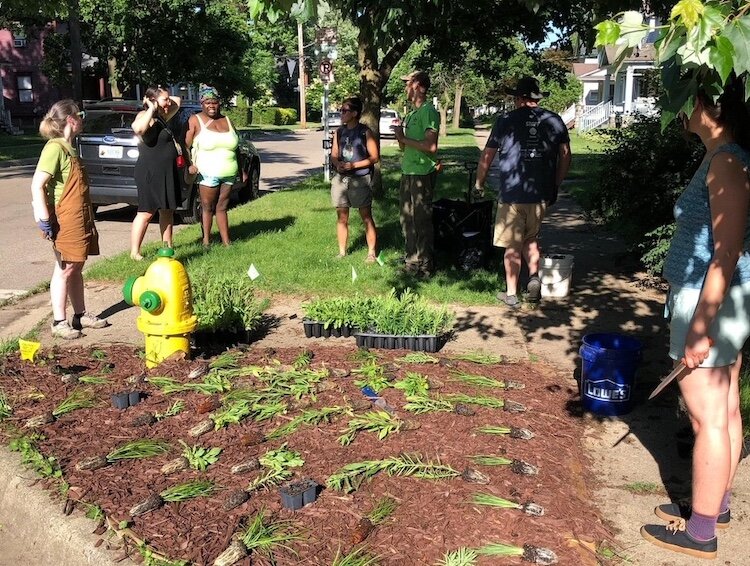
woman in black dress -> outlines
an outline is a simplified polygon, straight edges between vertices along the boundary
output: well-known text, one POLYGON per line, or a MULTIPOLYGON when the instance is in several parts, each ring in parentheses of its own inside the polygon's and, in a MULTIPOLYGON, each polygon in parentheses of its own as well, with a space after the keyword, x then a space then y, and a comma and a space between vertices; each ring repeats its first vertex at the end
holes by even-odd
POLYGON ((159 87, 152 87, 146 91, 144 99, 144 110, 140 111, 132 125, 134 131, 140 138, 138 159, 135 168, 135 177, 138 193, 138 212, 133 222, 131 234, 131 258, 140 261, 143 257, 140 250, 148 225, 157 210, 159 213, 159 223, 162 240, 168 247, 172 247, 172 238, 174 211, 180 203, 181 187, 176 160, 178 156, 175 141, 165 124, 178 112, 181 98, 169 95, 168 91, 159 87))

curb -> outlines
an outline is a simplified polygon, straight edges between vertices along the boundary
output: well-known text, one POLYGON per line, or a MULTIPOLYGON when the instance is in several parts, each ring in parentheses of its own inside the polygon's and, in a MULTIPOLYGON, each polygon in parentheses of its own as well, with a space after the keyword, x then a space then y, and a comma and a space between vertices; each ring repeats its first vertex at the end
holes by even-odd
POLYGON ((0 161, 0 169, 16 167, 34 165, 38 162, 38 158, 27 158, 23 159, 15 159, 0 161))

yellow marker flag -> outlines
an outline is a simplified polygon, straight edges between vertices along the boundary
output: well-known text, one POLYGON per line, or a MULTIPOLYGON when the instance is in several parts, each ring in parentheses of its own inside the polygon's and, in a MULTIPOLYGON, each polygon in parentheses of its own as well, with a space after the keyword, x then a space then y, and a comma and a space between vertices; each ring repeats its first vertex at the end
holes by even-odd
POLYGON ((19 339, 19 349, 22 360, 28 360, 32 362, 34 361, 34 358, 41 346, 41 342, 36 342, 19 339))

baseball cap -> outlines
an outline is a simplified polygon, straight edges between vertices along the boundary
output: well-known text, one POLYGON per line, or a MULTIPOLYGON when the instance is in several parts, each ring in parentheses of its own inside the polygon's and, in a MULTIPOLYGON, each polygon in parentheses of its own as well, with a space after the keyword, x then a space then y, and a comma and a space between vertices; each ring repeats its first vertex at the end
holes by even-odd
POLYGON ((406 81, 413 80, 417 82, 427 90, 429 89, 431 84, 429 76, 425 71, 418 71, 418 70, 410 73, 401 77, 401 80, 406 81))

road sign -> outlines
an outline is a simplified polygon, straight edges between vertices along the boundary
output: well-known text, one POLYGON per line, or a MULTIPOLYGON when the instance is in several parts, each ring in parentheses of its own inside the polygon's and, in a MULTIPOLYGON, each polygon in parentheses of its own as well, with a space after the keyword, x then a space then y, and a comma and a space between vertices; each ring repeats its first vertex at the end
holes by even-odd
POLYGON ((332 71, 333 66, 331 61, 327 59, 323 59, 320 63, 319 68, 320 73, 323 79, 326 80, 329 78, 332 71))

